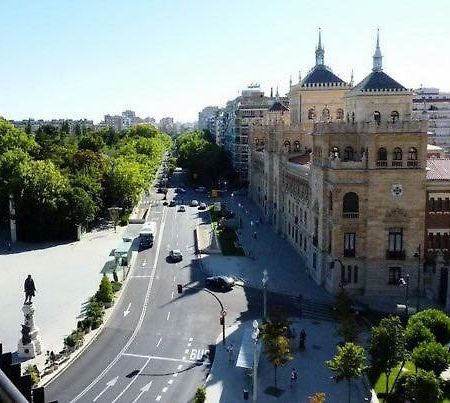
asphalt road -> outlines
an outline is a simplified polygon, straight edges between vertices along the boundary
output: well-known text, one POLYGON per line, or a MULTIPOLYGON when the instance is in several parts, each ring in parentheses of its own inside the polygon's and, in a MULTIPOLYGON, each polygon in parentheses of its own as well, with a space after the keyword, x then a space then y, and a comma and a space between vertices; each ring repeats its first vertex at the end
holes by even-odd
MULTIPOLYGON (((200 271, 198 263, 195 259, 193 229, 203 213, 192 207, 186 207, 186 212, 179 212, 177 207, 167 207, 160 205, 152 208, 150 219, 158 222, 158 233, 153 247, 139 253, 136 263, 130 273, 130 277, 109 321, 98 337, 74 363, 46 387, 46 401, 73 402, 129 402, 146 401, 187 402, 194 396, 196 388, 204 382, 213 359, 215 342, 221 328, 219 322, 220 306, 213 296, 203 290, 204 275, 200 271), (178 263, 171 263, 166 260, 170 249, 181 249, 184 259, 178 263), (183 284, 183 294, 177 294, 177 284, 183 284)), ((243 288, 237 287, 229 293, 218 293, 227 311, 227 321, 243 320, 242 315, 248 311, 248 295, 243 288)), ((168 199, 203 199, 189 190, 185 193, 175 194, 173 187, 168 194, 168 199)), ((172 185, 176 186, 182 179, 182 174, 174 174, 172 185)))

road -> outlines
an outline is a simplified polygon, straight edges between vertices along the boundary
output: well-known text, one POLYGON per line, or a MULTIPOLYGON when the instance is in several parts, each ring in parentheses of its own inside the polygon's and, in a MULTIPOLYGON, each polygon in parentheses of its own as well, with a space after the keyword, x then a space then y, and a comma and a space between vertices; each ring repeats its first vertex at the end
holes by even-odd
MULTIPOLYGON (((121 297, 109 321, 99 336, 70 367, 46 387, 46 401, 73 402, 86 402, 189 401, 193 396, 197 387, 205 381, 214 353, 215 341, 221 330, 219 320, 220 306, 213 296, 203 290, 203 276, 195 259, 193 229, 203 213, 192 207, 186 207, 186 212, 178 212, 178 208, 159 205, 152 208, 150 219, 158 223, 157 240, 152 248, 140 252, 121 297), (184 259, 177 264, 166 261, 169 249, 181 249, 184 259), (183 294, 177 294, 177 284, 183 284, 183 294)), ((234 321, 248 308, 247 297, 241 287, 230 292, 218 294, 227 310, 227 320, 234 321)), ((167 199, 183 197, 187 200, 195 196, 189 192, 177 195, 170 189, 167 199)), ((176 186, 183 176, 175 174, 172 185, 176 186)))

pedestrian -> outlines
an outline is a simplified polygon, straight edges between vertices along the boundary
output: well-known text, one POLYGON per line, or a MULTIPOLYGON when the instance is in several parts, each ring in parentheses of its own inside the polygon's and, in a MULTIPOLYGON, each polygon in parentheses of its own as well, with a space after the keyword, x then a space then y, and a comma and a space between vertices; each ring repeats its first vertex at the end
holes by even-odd
POLYGON ((11 252, 12 248, 11 245, 11 241, 8 241, 7 244, 8 251, 11 252))
POLYGON ((28 275, 27 279, 25 280, 24 285, 25 299, 24 304, 31 304, 32 302, 31 300, 35 295, 36 290, 34 282, 31 276, 32 275, 28 275))
POLYGON ((233 363, 233 351, 234 349, 233 344, 230 344, 227 348, 227 350, 230 364, 232 361, 233 363))
POLYGON ((256 230, 253 234, 253 237, 256 241, 257 237, 257 233, 256 230))
POLYGON ((294 367, 291 372, 290 385, 291 389, 292 387, 296 382, 298 378, 298 374, 296 369, 294 367))

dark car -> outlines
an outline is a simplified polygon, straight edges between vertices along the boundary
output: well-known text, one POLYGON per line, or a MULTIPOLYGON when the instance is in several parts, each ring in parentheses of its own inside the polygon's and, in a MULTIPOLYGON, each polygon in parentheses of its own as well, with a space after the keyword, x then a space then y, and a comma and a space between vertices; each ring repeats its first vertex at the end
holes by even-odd
POLYGON ((212 277, 208 277, 206 280, 206 286, 212 288, 218 289, 223 291, 227 291, 232 289, 235 284, 234 280, 232 277, 224 276, 214 276, 212 277))
POLYGON ((177 205, 176 204, 175 200, 171 200, 169 204, 169 207, 173 207, 177 205))

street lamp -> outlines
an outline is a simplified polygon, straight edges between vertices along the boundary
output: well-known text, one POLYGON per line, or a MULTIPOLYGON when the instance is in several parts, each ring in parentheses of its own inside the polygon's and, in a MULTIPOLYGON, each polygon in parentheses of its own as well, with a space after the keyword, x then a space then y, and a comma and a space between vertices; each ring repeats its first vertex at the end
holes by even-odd
POLYGON ((251 229, 251 238, 252 236, 251 245, 251 256, 254 260, 256 257, 255 248, 256 244, 255 246, 256 235, 256 231, 254 231, 254 224, 253 220, 250 221, 251 229))
POLYGON ((239 228, 243 227, 242 226, 242 209, 243 207, 241 203, 238 203, 238 210, 239 228))
POLYGON ((405 277, 406 278, 400 277, 398 285, 401 287, 406 287, 405 290, 405 314, 406 322, 408 321, 409 311, 409 273, 407 273, 405 277))
POLYGON ((267 270, 264 270, 263 273, 262 283, 263 287, 263 317, 265 323, 267 320, 267 285, 269 278, 267 270))
POLYGON ((256 402, 257 398, 257 347, 258 339, 260 331, 259 328, 259 324, 257 320, 253 320, 253 329, 252 336, 251 336, 254 342, 254 347, 253 368, 253 401, 256 402))
POLYGON ((417 301, 416 312, 419 312, 420 308, 421 288, 421 244, 419 244, 416 251, 414 255, 415 258, 418 258, 418 264, 417 291, 417 301))

